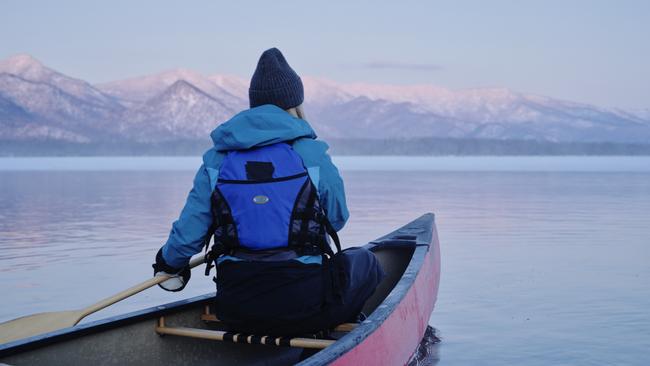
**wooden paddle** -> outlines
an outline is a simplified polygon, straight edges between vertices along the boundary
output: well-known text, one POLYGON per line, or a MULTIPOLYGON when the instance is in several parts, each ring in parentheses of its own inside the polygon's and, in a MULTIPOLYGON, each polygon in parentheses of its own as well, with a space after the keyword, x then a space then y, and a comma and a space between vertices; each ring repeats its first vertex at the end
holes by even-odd
MULTIPOLYGON (((66 311, 40 313, 19 318, 5 322, 0 324, 0 344, 49 332, 73 326, 77 324, 80 320, 89 315, 151 287, 163 282, 172 276, 156 276, 139 284, 98 302, 83 309, 66 311)), ((204 263, 204 257, 200 256, 191 260, 189 264, 190 269, 204 263)))

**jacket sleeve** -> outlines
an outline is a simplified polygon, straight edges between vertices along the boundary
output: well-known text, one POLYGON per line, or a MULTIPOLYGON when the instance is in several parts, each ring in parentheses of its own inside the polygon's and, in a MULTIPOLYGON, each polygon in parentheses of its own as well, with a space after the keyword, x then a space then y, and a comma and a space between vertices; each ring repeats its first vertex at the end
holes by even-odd
POLYGON ((310 177, 314 180, 317 174, 319 198, 321 204, 325 210, 328 218, 335 230, 339 231, 343 228, 349 217, 349 213, 346 202, 344 184, 338 170, 327 153, 329 147, 326 143, 322 141, 305 138, 295 141, 293 145, 294 150, 301 156, 305 165, 310 173, 310 177), (312 168, 317 168, 317 173, 312 173, 312 168))
POLYGON ((189 194, 185 205, 178 219, 174 222, 166 244, 162 247, 162 254, 166 263, 172 267, 179 269, 187 265, 191 257, 201 251, 203 247, 205 239, 213 220, 211 210, 211 189, 210 178, 207 170, 203 164, 199 169, 195 177, 192 189, 189 194))

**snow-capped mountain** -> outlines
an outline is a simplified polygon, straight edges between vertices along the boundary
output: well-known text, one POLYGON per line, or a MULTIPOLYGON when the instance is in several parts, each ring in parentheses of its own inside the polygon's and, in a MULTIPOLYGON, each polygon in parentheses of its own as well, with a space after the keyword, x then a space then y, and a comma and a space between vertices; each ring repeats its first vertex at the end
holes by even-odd
POLYGON ((241 109, 245 108, 246 100, 244 96, 237 95, 239 86, 239 79, 231 79, 224 77, 211 79, 191 70, 181 69, 177 69, 152 75, 111 82, 97 85, 100 90, 121 100, 123 104, 133 106, 140 102, 144 102, 158 95, 178 81, 184 81, 194 86, 203 92, 213 97, 222 101, 232 107, 237 109, 241 109))
POLYGON ((140 142, 154 142, 178 139, 196 140, 205 139, 207 134, 219 124, 238 112, 224 102, 214 98, 185 80, 178 80, 162 92, 138 106, 127 111, 121 118, 125 122, 121 128, 122 132, 140 142))
POLYGON ((13 75, 34 83, 44 84, 56 87, 67 94, 85 102, 93 104, 117 107, 117 104, 114 98, 103 93, 88 83, 84 81, 64 75, 45 66, 30 56, 24 54, 20 54, 4 60, 0 60, 0 73, 4 73, 13 75))
POLYGON ((248 107, 248 81, 236 76, 230 75, 224 75, 218 74, 216 75, 212 75, 207 77, 209 81, 214 83, 223 89, 229 91, 229 93, 239 98, 242 104, 241 110, 248 107))
POLYGON ((70 142, 88 142, 88 139, 81 135, 59 127, 49 124, 40 122, 38 118, 34 116, 21 107, 10 100, 0 95, 0 127, 0 140, 22 142, 20 141, 30 142, 37 140, 54 140, 70 142))
MULTIPOLYGON (((0 116, 0 121, 13 120, 15 124, 29 125, 30 136, 32 136, 36 125, 42 126, 37 131, 49 131, 42 137, 47 138, 52 136, 49 130, 65 131, 66 133, 56 133, 57 136, 66 136, 65 140, 71 140, 80 142, 94 140, 97 135, 106 134, 107 137, 111 135, 111 121, 116 112, 120 111, 122 107, 111 100, 105 103, 95 98, 90 101, 67 93, 55 85, 27 80, 13 74, 0 73, 0 97, 21 109, 11 108, 0 116)), ((23 138, 17 134, 16 138, 23 138)), ((18 128, 17 133, 22 130, 18 128)))
MULTIPOLYGON (((650 143, 650 109, 631 111, 607 109, 540 96, 524 94, 501 88, 454 90, 428 85, 382 85, 363 83, 344 83, 304 76, 305 104, 308 120, 323 138, 402 139, 429 137, 470 139, 529 140, 553 142, 597 142, 650 143)), ((85 81, 66 76, 45 66, 27 55, 18 55, 0 62, 0 140, 23 141, 32 139, 83 142, 130 141, 142 143, 155 143, 178 140, 206 140, 210 131, 239 111, 248 108, 248 80, 230 75, 204 75, 188 70, 180 69, 93 86, 85 81)))
POLYGON ((5 139, 23 140, 28 139, 50 139, 77 142, 89 142, 100 138, 115 139, 112 123, 114 116, 125 108, 117 102, 115 98, 100 91, 85 81, 69 77, 49 68, 27 55, 18 55, 0 62, 0 96, 4 101, 0 113, 0 124, 4 125, 0 135, 5 139), (10 120, 12 128, 6 127, 10 120))
POLYGON ((558 100, 551 98, 514 92, 507 89, 470 89, 457 91, 426 85, 404 86, 368 84, 340 84, 320 79, 305 79, 306 97, 311 94, 317 97, 311 102, 316 112, 312 118, 319 123, 349 134, 382 137, 413 137, 424 136, 503 139, 526 139, 555 142, 650 142, 647 117, 631 112, 604 109, 589 105, 558 100), (370 123, 380 131, 370 127, 367 133, 359 130, 370 123), (354 129, 349 128, 354 121, 364 121, 354 124, 354 129), (333 127, 340 124, 340 128, 333 127))

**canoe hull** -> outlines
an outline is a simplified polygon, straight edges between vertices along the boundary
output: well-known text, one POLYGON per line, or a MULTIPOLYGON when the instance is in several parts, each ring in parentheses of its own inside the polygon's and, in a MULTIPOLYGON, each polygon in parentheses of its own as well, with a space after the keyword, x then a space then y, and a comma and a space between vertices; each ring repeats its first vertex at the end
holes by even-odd
POLYGON ((389 317, 377 329, 358 345, 334 361, 332 365, 404 365, 409 361, 423 337, 429 323, 429 319, 436 303, 440 277, 440 266, 439 245, 437 239, 437 234, 434 233, 435 243, 430 249, 412 287, 389 317))
MULTIPOLYGON (((424 235, 417 235, 414 251, 405 270, 390 292, 374 310, 372 314, 360 327, 325 350, 300 363, 301 366, 323 365, 327 364, 340 365, 405 365, 413 355, 424 335, 436 303, 440 279, 440 246, 432 213, 423 216, 404 227, 372 242, 382 249, 374 251, 385 269, 390 262, 389 258, 385 258, 381 250, 393 246, 410 245, 400 238, 408 237, 413 234, 428 233, 424 235)), ((366 305, 374 306, 372 297, 366 305)), ((399 259, 399 256, 392 255, 391 259, 399 259)))

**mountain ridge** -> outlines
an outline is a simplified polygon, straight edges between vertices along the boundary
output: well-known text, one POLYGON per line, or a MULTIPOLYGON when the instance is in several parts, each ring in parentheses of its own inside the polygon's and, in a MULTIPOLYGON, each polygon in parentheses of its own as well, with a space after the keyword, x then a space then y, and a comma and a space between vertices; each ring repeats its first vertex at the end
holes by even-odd
MULTIPOLYGON (((361 83, 341 83, 322 78, 304 76, 306 119, 322 138, 378 140, 431 138, 443 139, 511 141, 516 140, 546 143, 591 143, 650 144, 650 108, 633 111, 606 108, 530 94, 521 93, 504 88, 481 88, 453 90, 432 85, 396 85, 361 83)), ((0 139, 5 141, 56 140, 81 143, 157 144, 206 139, 211 130, 241 110, 248 108, 246 80, 236 76, 219 74, 205 75, 186 69, 178 69, 95 85, 63 74, 49 68, 28 55, 18 55, 0 61, 0 139)))

